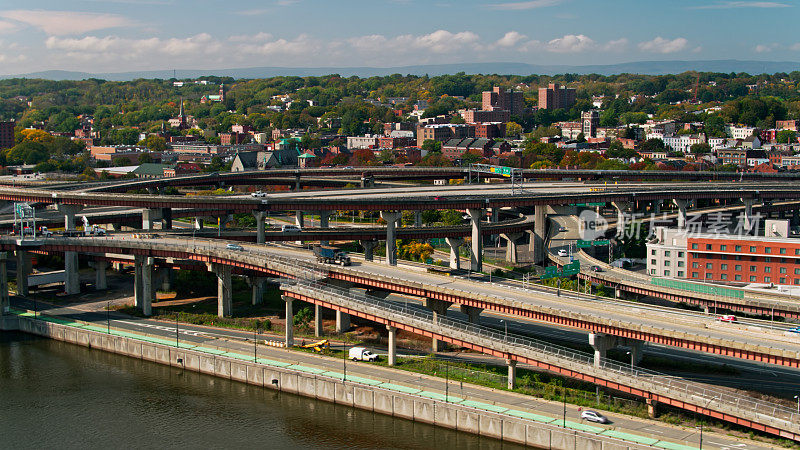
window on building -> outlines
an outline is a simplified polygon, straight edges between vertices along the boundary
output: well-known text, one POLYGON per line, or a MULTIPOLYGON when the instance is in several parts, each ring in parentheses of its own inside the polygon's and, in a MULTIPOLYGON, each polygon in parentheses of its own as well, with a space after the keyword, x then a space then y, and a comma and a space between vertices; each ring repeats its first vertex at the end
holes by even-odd
POLYGON ((736 271, 740 271, 742 270, 742 266, 740 265, 735 265, 735 269, 736 271))
POLYGON ((742 250, 742 246, 740 245, 736 245, 734 250, 738 252, 742 250))
POLYGON ((750 266, 750 272, 756 272, 757 270, 757 266, 750 266))
POLYGON ((706 244, 706 250, 712 250, 713 247, 712 244, 706 244))
POLYGON ((684 271, 678 271, 677 274, 678 277, 684 277, 684 271))
POLYGON ((664 270, 664 276, 670 276, 670 271, 668 270, 664 270))
POLYGON ((741 281, 742 280, 742 276, 739 274, 735 274, 734 278, 736 282, 737 281, 741 281))
POLYGON ((671 256, 671 252, 668 250, 667 249, 664 253, 665 258, 666 257, 670 257, 671 256))
POLYGON ((750 276, 750 282, 756 282, 757 278, 756 280, 756 276, 750 276))
POLYGON ((654 249, 651 250, 651 255, 655 256, 657 253, 658 252, 654 249))
POLYGON ((728 279, 728 275, 726 274, 721 274, 720 277, 721 280, 726 280, 728 279))
POLYGON ((800 268, 796 268, 795 267, 794 272, 796 275, 800 275, 800 268))
POLYGON ((691 249, 698 249, 699 247, 697 243, 692 243, 691 245, 691 249))
POLYGON ((735 260, 741 261, 742 259, 743 258, 739 255, 735 255, 735 260))
POLYGON ((780 266, 779 271, 781 274, 785 274, 787 273, 787 269, 785 267, 781 267, 780 266))
POLYGON ((800 255, 800 249, 795 249, 795 255, 800 255))
POLYGON ((705 276, 706 279, 712 279, 713 275, 712 273, 706 273, 705 276))
POLYGON ((684 252, 683 251, 679 251, 678 253, 678 257, 681 258, 685 257, 684 256, 684 252))
POLYGON ((726 270, 728 269, 728 265, 726 264, 721 264, 721 270, 726 270))
POLYGON ((782 284, 786 284, 786 278, 783 278, 783 277, 779 279, 779 283, 782 284))
POLYGON ((771 277, 767 276, 765 276, 764 279, 764 283, 771 283, 771 277))
POLYGON ((697 278, 699 277, 698 272, 692 272, 692 278, 697 278))
POLYGON ((721 245, 720 246, 720 251, 727 251, 727 245, 723 245, 725 244, 721 245))
POLYGON ((728 258, 728 255, 720 255, 720 259, 725 260, 729 259, 728 258))
POLYGON ((657 260, 655 259, 651 259, 651 264, 653 265, 657 265, 657 260))
POLYGON ((796 285, 800 285, 800 279, 795 278, 794 280, 794 284, 796 285))
POLYGON ((764 268, 764 272, 767 273, 771 273, 771 267, 769 266, 767 266, 764 268))
POLYGON ((784 264, 787 263, 787 258, 781 258, 780 261, 780 263, 784 264))
POLYGON ((684 267, 684 261, 679 261, 677 262, 678 267, 684 267))
POLYGON ((667 260, 664 261, 664 266, 667 267, 671 265, 671 261, 667 260))
POLYGON ((750 251, 751 253, 755 253, 756 251, 756 247, 754 246, 750 246, 750 251))
POLYGON ((765 262, 770 263, 772 261, 771 257, 765 257, 764 260, 765 262))
POLYGON ((651 269, 650 272, 651 275, 656 275, 656 269, 651 269))
POLYGON ((711 263, 706 263, 705 267, 710 270, 713 269, 713 264, 711 263))
POLYGON ((786 254, 787 250, 786 248, 780 248, 779 251, 780 254, 786 254))
POLYGON ((765 247, 764 249, 764 253, 769 254, 771 254, 771 247, 765 247))
POLYGON ((692 268, 699 268, 699 263, 697 262, 692 262, 692 268))

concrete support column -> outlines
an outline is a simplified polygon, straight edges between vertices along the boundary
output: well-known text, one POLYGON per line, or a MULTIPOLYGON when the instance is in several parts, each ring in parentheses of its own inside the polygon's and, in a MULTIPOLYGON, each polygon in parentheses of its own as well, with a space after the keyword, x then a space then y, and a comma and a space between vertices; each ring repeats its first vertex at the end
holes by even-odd
POLYGON ((252 305, 257 305, 262 303, 265 290, 265 286, 266 278, 262 277, 257 277, 253 276, 255 277, 250 277, 250 282, 252 290, 252 297, 251 301, 252 305))
POLYGON ((350 315, 341 311, 337 310, 336 313, 336 326, 335 330, 337 334, 341 334, 346 332, 350 329, 351 325, 350 319, 350 315))
POLYGON ((154 230, 154 223, 163 219, 163 208, 150 208, 142 210, 142 230, 154 230))
POLYGON ((531 247, 533 251, 533 262, 536 264, 541 264, 545 262, 546 258, 544 240, 546 233, 546 210, 547 206, 541 205, 536 205, 534 208, 534 226, 533 233, 531 236, 531 247))
POLYGON ((106 271, 109 265, 110 264, 106 261, 99 260, 94 262, 95 274, 95 290, 106 290, 107 286, 106 271))
POLYGON ((304 229, 304 212, 302 211, 296 211, 295 216, 295 224, 302 229, 303 227, 304 229))
POLYGON ((8 314, 10 311, 10 305, 8 285, 7 264, 7 252, 0 252, 0 316, 8 314))
MULTIPOLYGON (((317 211, 316 214, 318 214, 320 218, 320 228, 329 228, 329 220, 331 213, 330 211, 317 211)), ((323 245, 329 245, 330 242, 327 240, 323 240, 319 242, 323 245)))
POLYGON ((678 229, 685 229, 687 220, 687 209, 688 201, 681 199, 673 199, 673 201, 678 208, 677 225, 678 229))
POLYGON ((515 360, 507 359, 506 362, 508 367, 507 386, 510 391, 516 388, 516 366, 517 362, 515 360))
POLYGON ((322 306, 318 305, 314 305, 314 329, 316 337, 321 337, 324 333, 322 319, 322 306))
POLYGON ((365 261, 373 261, 374 257, 374 250, 378 243, 377 241, 373 241, 362 240, 360 243, 364 249, 364 257, 365 261))
POLYGON ((285 302, 285 318, 286 322, 285 331, 285 344, 287 348, 294 346, 293 329, 293 298, 286 296, 282 296, 282 298, 285 302))
POLYGON ((152 313, 152 302, 154 298, 153 277, 153 266, 154 262, 153 258, 137 255, 134 260, 135 272, 135 282, 134 295, 135 307, 144 315, 149 317, 152 313))
POLYGON ((483 308, 465 305, 459 305, 460 311, 468 317, 468 322, 474 324, 478 324, 480 315, 483 310, 483 308))
POLYGON ((463 238, 448 237, 444 239, 450 248, 450 253, 449 266, 451 269, 458 270, 460 269, 460 248, 464 242, 463 238))
POLYGON ((657 417, 657 401, 652 399, 646 399, 647 408, 648 412, 648 416, 653 419, 657 417))
POLYGON ((65 294, 72 295, 79 294, 80 292, 79 267, 78 256, 77 252, 68 251, 64 253, 65 267, 65 294))
POLYGON ((397 220, 401 219, 401 213, 398 211, 381 211, 380 213, 381 217, 387 222, 386 255, 386 263, 393 266, 397 266, 396 232, 397 220))
POLYGON ((471 241, 472 239, 471 258, 471 270, 477 272, 482 272, 483 242, 483 237, 481 232, 482 224, 481 220, 484 214, 484 209, 479 208, 477 209, 467 209, 467 212, 470 217, 472 228, 471 241))
POLYGON ((628 339, 628 345, 630 348, 631 366, 639 365, 643 358, 643 346, 644 342, 639 340, 634 340, 628 339))
POLYGON ((745 207, 744 212, 744 228, 749 234, 751 229, 754 235, 758 235, 758 226, 754 222, 754 220, 752 208, 755 203, 755 199, 749 198, 743 198, 742 201, 745 207))
MULTIPOLYGON (((425 301, 425 306, 433 311, 433 322, 434 324, 438 323, 440 317, 445 317, 448 309, 453 303, 440 300, 427 298, 425 301)), ((432 337, 432 353, 443 351, 444 347, 438 339, 432 337)))
POLYGON ((295 191, 300 191, 301 189, 301 178, 299 174, 295 176, 295 182, 294 187, 295 191))
POLYGON ((65 215, 65 230, 75 230, 75 215, 82 210, 83 206, 79 205, 58 204, 57 207, 58 211, 65 215))
POLYGON ((163 208, 162 211, 162 229, 167 230, 173 229, 172 228, 172 222, 173 224, 172 215, 172 209, 170 208, 163 208))
POLYGON ((396 335, 397 329, 393 326, 387 326, 388 334, 388 365, 392 366, 396 365, 396 335))
POLYGON ((158 272, 160 272, 161 282, 161 291, 168 292, 172 291, 174 278, 174 270, 171 268, 163 268, 158 272))
POLYGON ((616 222, 617 235, 622 235, 624 232, 626 224, 626 211, 631 207, 631 202, 612 202, 612 205, 616 208, 617 214, 617 224, 616 222))
POLYGON ((204 226, 204 219, 199 217, 198 217, 194 219, 194 228, 197 230, 203 230, 204 226))
POLYGON ((504 233, 499 236, 507 241, 506 252, 506 262, 514 264, 518 263, 518 246, 517 242, 524 236, 523 233, 504 233))
POLYGON ((656 200, 652 202, 652 212, 655 214, 660 214, 663 201, 661 200, 656 200))
POLYGON ((266 212, 262 211, 253 211, 252 213, 254 217, 256 222, 257 234, 257 243, 261 244, 265 243, 265 222, 266 212))
POLYGON ((29 288, 28 284, 31 271, 31 256, 29 252, 22 250, 16 250, 17 260, 17 274, 16 278, 17 286, 17 294, 21 296, 28 296, 29 292, 29 288))
POLYGON ((414 227, 415 227, 419 228, 423 226, 422 219, 422 211, 414 211, 414 227))
POLYGON ((606 357, 607 350, 616 347, 616 336, 603 334, 604 333, 589 333, 589 344, 594 348, 594 366, 599 369, 603 361, 606 357))
POLYGON ((218 300, 218 317, 232 317, 232 287, 231 266, 212 263, 208 265, 210 271, 214 272, 218 280, 218 290, 217 294, 218 300))

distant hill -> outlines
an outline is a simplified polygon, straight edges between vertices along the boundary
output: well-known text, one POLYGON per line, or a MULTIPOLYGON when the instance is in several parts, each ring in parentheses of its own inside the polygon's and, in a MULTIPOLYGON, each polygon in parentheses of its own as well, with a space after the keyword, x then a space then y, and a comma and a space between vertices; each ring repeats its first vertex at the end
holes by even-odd
MULTIPOLYGON (((176 76, 180 79, 193 78, 206 75, 225 76, 236 78, 264 78, 278 76, 321 76, 335 73, 344 76, 357 76, 361 77, 382 76, 398 73, 403 74, 436 76, 461 72, 477 74, 528 75, 534 74, 551 75, 568 73, 581 74, 595 73, 605 75, 628 73, 653 75, 674 74, 693 70, 707 72, 760 74, 765 73, 790 72, 800 70, 800 62, 720 60, 699 60, 697 61, 645 61, 603 65, 543 65, 507 62, 491 63, 467 63, 389 67, 313 67, 309 68, 265 67, 198 70, 177 70, 176 76)), ((127 81, 139 78, 153 78, 168 79, 173 77, 173 70, 108 73, 93 73, 53 70, 24 74, 0 76, 0 78, 39 78, 55 80, 77 80, 93 78, 115 81, 127 81)))

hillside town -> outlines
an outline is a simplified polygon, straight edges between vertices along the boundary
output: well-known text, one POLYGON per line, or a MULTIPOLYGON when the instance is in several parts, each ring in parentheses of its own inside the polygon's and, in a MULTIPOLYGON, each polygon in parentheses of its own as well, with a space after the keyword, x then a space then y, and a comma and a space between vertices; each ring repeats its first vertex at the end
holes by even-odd
MULTIPOLYGON (((41 92, 7 97, 0 109, 0 164, 16 173, 71 173, 88 179, 122 177, 166 177, 205 171, 244 171, 274 168, 390 165, 459 166, 480 163, 531 169, 562 168, 687 171, 708 170, 762 172, 794 171, 800 168, 798 129, 800 118, 795 86, 797 74, 754 77, 704 73, 687 73, 675 76, 619 76, 593 81, 587 76, 568 82, 537 77, 542 83, 520 77, 449 75, 429 79, 399 76, 351 81, 334 76, 235 81, 226 79, 150 80, 158 86, 157 98, 139 98, 126 104, 80 100, 69 103, 62 98, 64 89, 78 89, 90 93, 100 88, 84 82, 54 82, 42 87, 34 80, 20 83, 41 92), (340 86, 359 92, 346 96, 340 86), (270 95, 259 102, 251 95, 270 95), (372 91, 363 90, 368 83, 376 86, 372 91), (481 91, 490 82, 498 84, 481 91)), ((105 83, 120 92, 135 88, 136 82, 105 83)), ((10 94, 22 91, 18 85, 0 81, 0 90, 10 94)))

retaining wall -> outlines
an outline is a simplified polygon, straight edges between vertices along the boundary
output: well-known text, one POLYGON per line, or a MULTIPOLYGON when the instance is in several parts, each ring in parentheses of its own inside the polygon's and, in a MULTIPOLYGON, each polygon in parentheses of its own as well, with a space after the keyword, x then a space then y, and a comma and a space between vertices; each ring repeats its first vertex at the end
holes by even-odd
POLYGON ((654 448, 595 434, 565 429, 552 425, 468 407, 354 382, 278 367, 188 349, 184 349, 47 322, 20 317, 16 322, 20 331, 97 349, 241 382, 402 418, 540 448, 583 450, 628 450, 654 448))

